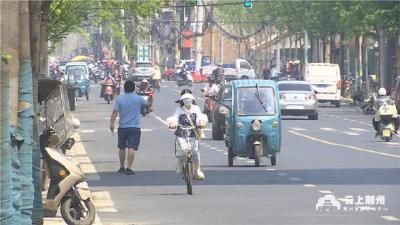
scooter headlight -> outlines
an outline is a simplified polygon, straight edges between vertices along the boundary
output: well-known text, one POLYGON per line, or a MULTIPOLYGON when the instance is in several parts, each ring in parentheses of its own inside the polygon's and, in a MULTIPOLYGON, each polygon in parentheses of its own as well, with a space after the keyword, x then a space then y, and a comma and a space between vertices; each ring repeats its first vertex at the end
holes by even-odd
POLYGON ((254 120, 252 124, 252 129, 255 131, 260 131, 262 126, 262 122, 259 120, 254 120))

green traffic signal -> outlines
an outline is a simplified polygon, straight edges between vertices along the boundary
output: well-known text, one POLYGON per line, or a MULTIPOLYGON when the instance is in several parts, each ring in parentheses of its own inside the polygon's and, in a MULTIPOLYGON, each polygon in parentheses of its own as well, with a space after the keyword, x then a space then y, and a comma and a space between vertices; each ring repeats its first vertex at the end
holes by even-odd
POLYGON ((251 8, 252 7, 252 3, 251 0, 244 0, 244 7, 247 8, 251 8))

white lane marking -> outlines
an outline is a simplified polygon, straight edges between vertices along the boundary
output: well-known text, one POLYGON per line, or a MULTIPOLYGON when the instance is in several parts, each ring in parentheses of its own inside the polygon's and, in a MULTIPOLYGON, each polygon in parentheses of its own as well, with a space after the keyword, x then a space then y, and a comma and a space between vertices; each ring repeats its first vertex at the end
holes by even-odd
POLYGON ((272 168, 268 168, 265 170, 270 171, 276 171, 276 169, 272 168))
POLYGON ((307 129, 294 127, 292 128, 290 128, 296 131, 304 131, 307 129))
POLYGON ((320 190, 319 192, 323 194, 331 194, 334 193, 328 190, 320 190))
POLYGON ((91 130, 83 129, 85 130, 80 130, 81 133, 94 133, 95 131, 96 130, 91 130))
POLYGON ((219 148, 213 147, 212 147, 209 149, 216 150, 219 148))
POLYGON ((337 129, 331 128, 327 127, 329 128, 320 128, 321 130, 330 131, 334 131, 337 129))
POLYGON ((368 132, 368 130, 361 128, 348 128, 351 130, 362 132, 368 132))
POLYGON ((316 187, 316 185, 310 184, 303 184, 304 187, 312 188, 316 187))
POLYGON ((228 153, 226 152, 222 153, 225 155, 228 155, 228 153))
POLYGON ((393 216, 382 216, 380 217, 388 221, 400 221, 400 219, 393 216))
POLYGON ((160 117, 152 113, 149 115, 151 115, 165 125, 168 126, 167 122, 160 117))
POLYGON ((278 173, 278 175, 283 176, 287 176, 289 174, 285 173, 278 173))
POLYGON ((215 150, 219 152, 224 152, 224 150, 219 149, 215 150))
POLYGON ((352 122, 357 122, 357 120, 349 120, 352 122))
POLYGON ((309 139, 315 141, 326 144, 335 146, 347 148, 352 150, 364 152, 381 155, 387 156, 389 157, 400 158, 400 155, 397 155, 380 152, 362 148, 357 147, 353 146, 335 143, 327 141, 313 137, 296 132, 297 131, 290 130, 289 132, 296 135, 309 139))
POLYGON ((153 130, 151 129, 142 129, 144 128, 140 129, 142 132, 151 132, 153 130))
POLYGON ((300 181, 300 178, 290 178, 291 181, 300 181))
POLYGON ((351 119, 345 118, 342 119, 348 121, 351 119))
POLYGON ((390 145, 397 145, 395 146, 400 145, 400 143, 394 142, 384 142, 385 144, 390 145))
POLYGON ((360 135, 360 134, 352 132, 343 132, 346 134, 352 136, 356 136, 360 135))
POLYGON ((116 208, 112 207, 103 207, 105 208, 99 207, 101 208, 96 208, 96 211, 100 212, 113 213, 118 212, 118 210, 116 208))
POLYGON ((239 157, 237 158, 240 160, 247 160, 245 158, 239 157))

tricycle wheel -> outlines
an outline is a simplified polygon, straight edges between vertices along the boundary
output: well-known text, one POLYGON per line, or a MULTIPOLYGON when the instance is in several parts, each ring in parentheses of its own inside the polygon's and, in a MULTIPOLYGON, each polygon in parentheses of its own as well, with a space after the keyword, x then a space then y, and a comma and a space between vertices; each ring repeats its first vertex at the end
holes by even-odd
POLYGON ((272 166, 276 166, 276 155, 272 155, 271 158, 271 164, 272 166))
POLYGON ((255 167, 259 167, 260 166, 261 154, 261 150, 260 145, 255 145, 254 148, 254 153, 255 167))
POLYGON ((233 166, 233 161, 234 157, 232 148, 228 148, 228 166, 231 167, 233 166))

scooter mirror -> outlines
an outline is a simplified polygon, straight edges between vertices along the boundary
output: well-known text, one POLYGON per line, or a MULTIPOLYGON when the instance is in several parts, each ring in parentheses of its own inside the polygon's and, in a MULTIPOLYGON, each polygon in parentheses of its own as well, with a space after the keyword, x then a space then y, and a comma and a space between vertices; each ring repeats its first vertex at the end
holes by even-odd
POLYGON ((73 125, 74 129, 79 129, 80 127, 80 121, 78 119, 74 118, 73 119, 73 125))

